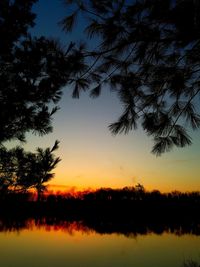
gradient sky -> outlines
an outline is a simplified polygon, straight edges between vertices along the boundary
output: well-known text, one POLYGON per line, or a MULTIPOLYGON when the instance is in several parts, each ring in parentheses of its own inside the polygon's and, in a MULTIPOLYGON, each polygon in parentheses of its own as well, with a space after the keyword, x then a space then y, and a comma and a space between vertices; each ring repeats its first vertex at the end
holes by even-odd
MULTIPOLYGON (((181 191, 200 190, 200 147, 199 132, 191 133, 193 138, 193 145, 182 149, 176 149, 159 157, 156 157, 150 153, 153 144, 151 138, 147 137, 144 132, 140 129, 125 135, 112 136, 108 129, 108 125, 116 120, 121 112, 121 105, 115 94, 104 88, 102 96, 97 99, 90 99, 87 94, 82 94, 80 99, 72 99, 70 88, 66 87, 60 104, 61 109, 55 115, 53 124, 54 128, 54 132, 44 137, 37 137, 29 134, 24 148, 32 150, 39 146, 44 148, 48 146, 52 146, 56 139, 60 140, 60 147, 57 153, 62 159, 55 171, 55 177, 50 184, 63 185, 67 187, 75 187, 79 189, 102 187, 111 187, 115 188, 127 186, 133 186, 137 183, 142 183, 147 190, 158 189, 162 191, 180 190, 181 191)), ((57 24, 66 15, 66 9, 63 5, 63 1, 55 0, 40 0, 34 7, 34 11, 37 15, 36 25, 32 32, 38 35, 45 35, 49 37, 58 37, 66 44, 71 40, 79 40, 81 36, 81 28, 77 26, 72 34, 68 36, 61 31, 57 24)))

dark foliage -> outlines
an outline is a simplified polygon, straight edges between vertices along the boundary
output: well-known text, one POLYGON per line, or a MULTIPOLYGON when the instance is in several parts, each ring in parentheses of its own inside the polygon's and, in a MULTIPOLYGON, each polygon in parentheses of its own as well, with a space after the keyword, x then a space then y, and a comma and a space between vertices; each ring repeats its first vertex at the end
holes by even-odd
POLYGON ((0 32, 1 36, 0 51, 0 144, 8 140, 17 139, 21 141, 25 141, 25 133, 29 131, 42 135, 48 133, 52 130, 51 122, 52 116, 58 109, 57 104, 60 99, 62 91, 62 87, 74 77, 74 74, 85 68, 80 56, 80 52, 73 48, 73 44, 69 44, 68 49, 63 49, 57 41, 48 39, 44 37, 33 38, 29 33, 29 28, 34 25, 35 14, 31 13, 31 8, 35 0, 22 1, 18 0, 13 1, 3 0, 0 4, 0 32))
MULTIPOLYGON (((119 216, 119 210, 121 214, 126 214, 126 216, 131 216, 135 213, 139 213, 143 214, 142 216, 148 217, 149 213, 156 214, 156 213, 168 216, 170 212, 174 214, 174 216, 178 218, 180 214, 186 218, 190 219, 193 217, 187 216, 190 215, 199 217, 199 212, 197 212, 200 207, 200 192, 188 192, 182 193, 178 191, 174 191, 170 193, 162 193, 157 190, 151 191, 146 191, 142 185, 138 184, 136 187, 127 187, 120 189, 103 188, 92 191, 85 191, 74 194, 67 193, 59 194, 47 194, 42 197, 40 204, 45 206, 52 214, 58 212, 65 214, 64 210, 69 210, 73 213, 78 215, 79 212, 85 216, 93 215, 92 210, 109 217, 114 215, 119 216), (128 212, 130 208, 132 212, 128 212), (185 213, 189 213, 186 216, 185 213)), ((24 198, 24 194, 11 190, 7 196, 0 200, 6 203, 12 203, 16 202, 15 199, 19 199, 22 204, 28 202, 33 203, 34 199, 31 195, 28 197, 27 191, 24 198)))
POLYGON ((147 134, 153 137, 154 143, 152 152, 157 155, 170 151, 172 147, 183 147, 192 143, 191 138, 187 132, 188 127, 195 130, 200 128, 200 111, 199 106, 200 86, 200 1, 176 0, 139 0, 135 1, 117 0, 111 0, 99 1, 95 0, 81 1, 66 1, 66 5, 72 5, 72 12, 62 21, 64 30, 68 31, 73 29, 74 22, 78 20, 78 16, 85 16, 87 23, 85 31, 90 41, 98 42, 94 49, 85 48, 84 53, 87 62, 92 62, 86 71, 79 74, 83 84, 79 86, 75 81, 74 97, 78 97, 80 89, 85 89, 96 84, 91 91, 91 96, 96 97, 100 94, 102 86, 109 85, 112 90, 116 91, 124 108, 123 113, 117 122, 111 124, 109 128, 113 134, 126 133, 137 128, 138 122, 147 134))
MULTIPOLYGON (((20 146, 10 150, 6 149, 6 141, 14 140, 25 141, 25 133, 30 132, 36 134, 43 135, 52 131, 52 116, 58 109, 58 102, 61 97, 63 86, 70 82, 74 79, 74 75, 84 70, 85 66, 79 48, 75 50, 73 42, 69 44, 65 50, 58 41, 44 37, 33 37, 30 33, 30 28, 34 26, 34 20, 36 16, 31 11, 33 4, 38 0, 0 0, 0 33, 1 37, 0 46, 0 192, 3 196, 11 191, 25 191, 32 187, 37 189, 39 200, 41 192, 45 189, 44 183, 50 180, 54 176, 51 172, 60 160, 54 156, 53 151, 58 148, 58 141, 51 150, 50 148, 44 149, 38 148, 36 153, 26 152, 20 146)), ((80 87, 84 83, 80 80, 80 87)))
POLYGON ((4 198, 0 198, 0 231, 19 231, 22 229, 27 228, 35 223, 36 226, 55 226, 60 227, 66 230, 69 228, 73 231, 73 226, 77 229, 88 232, 94 231, 100 234, 108 234, 117 233, 132 237, 153 233, 157 234, 168 233, 179 235, 187 234, 200 235, 200 217, 199 213, 200 207, 200 192, 182 193, 176 191, 166 194, 161 193, 158 191, 147 192, 141 185, 135 187, 119 189, 100 189, 93 192, 87 192, 74 196, 69 194, 63 195, 51 195, 43 196, 40 202, 30 200, 32 197, 30 193, 22 194, 11 193, 4 198))
POLYGON ((41 197, 41 193, 46 189, 45 183, 52 179, 54 175, 52 172, 61 159, 53 154, 58 147, 59 142, 57 140, 53 147, 44 149, 38 148, 37 149, 36 153, 29 152, 25 152, 23 148, 19 147, 9 150, 5 148, 1 148, 0 151, 0 195, 4 198, 8 194, 12 194, 18 192, 25 192, 32 188, 37 189, 38 199, 39 201, 41 197))

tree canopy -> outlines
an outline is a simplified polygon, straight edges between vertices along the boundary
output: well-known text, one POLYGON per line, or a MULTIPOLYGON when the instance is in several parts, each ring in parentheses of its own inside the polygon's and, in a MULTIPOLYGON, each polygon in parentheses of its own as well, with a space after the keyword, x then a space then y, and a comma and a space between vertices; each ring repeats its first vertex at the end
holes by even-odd
POLYGON ((36 148, 36 152, 27 152, 21 147, 17 147, 10 150, 6 149, 5 147, 0 149, 0 193, 8 193, 9 191, 24 192, 31 188, 37 189, 38 195, 38 199, 40 199, 41 193, 45 190, 46 186, 46 182, 50 181, 54 176, 52 170, 56 167, 60 160, 60 158, 53 155, 54 151, 58 149, 58 143, 60 142, 56 141, 53 147, 44 149, 40 148, 36 148))
POLYGON ((72 51, 73 45, 70 43, 66 50, 62 48, 58 41, 52 39, 48 39, 44 36, 34 37, 30 34, 30 29, 34 24, 35 14, 32 13, 32 6, 37 0, 16 0, 12 1, 8 0, 2 0, 0 3, 0 33, 1 37, 0 46, 0 192, 8 193, 10 190, 19 191, 23 191, 32 188, 36 188, 39 197, 41 193, 45 188, 44 183, 50 180, 53 176, 52 171, 61 160, 52 153, 58 148, 58 141, 56 141, 52 149, 48 148, 44 149, 38 148, 36 153, 24 151, 23 147, 18 147, 8 150, 5 145, 5 142, 15 139, 25 142, 25 134, 30 131, 34 133, 42 135, 48 133, 52 130, 51 120, 53 115, 58 109, 57 104, 61 96, 62 88, 69 80, 74 71, 83 67, 82 60, 78 55, 77 49, 72 51))
POLYGON ((87 71, 83 71, 74 80, 74 88, 73 97, 79 97, 80 90, 90 88, 90 97, 96 97, 100 95, 102 87, 106 85, 117 93, 124 109, 120 118, 109 126, 112 134, 125 133, 137 128, 139 123, 146 133, 153 138, 154 142, 152 152, 158 156, 174 147, 183 147, 192 143, 191 138, 188 133, 188 129, 198 130, 200 126, 200 111, 199 107, 200 85, 200 2, 193 0, 137 0, 133 1, 123 0, 105 0, 101 1, 93 0, 83 1, 69 0, 65 3, 71 6, 66 17, 61 21, 64 31, 71 31, 78 22, 80 16, 84 16, 86 23, 85 32, 89 44, 95 42, 95 49, 87 46, 82 49, 81 54, 88 66, 87 71))
POLYGON ((85 67, 77 49, 73 49, 73 44, 70 42, 66 49, 61 46, 58 41, 52 39, 48 39, 44 36, 34 37, 30 34, 30 29, 34 24, 35 15, 31 10, 33 3, 38 2, 35 0, 29 0, 25 1, 19 0, 12 1, 6 0, 0 1, 0 32, 1 36, 0 49, 0 144, 8 140, 17 139, 21 141, 25 141, 25 133, 30 131, 42 135, 48 133, 52 130, 51 120, 53 115, 58 108, 57 104, 61 96, 63 86, 70 82, 71 77, 81 69, 85 67))

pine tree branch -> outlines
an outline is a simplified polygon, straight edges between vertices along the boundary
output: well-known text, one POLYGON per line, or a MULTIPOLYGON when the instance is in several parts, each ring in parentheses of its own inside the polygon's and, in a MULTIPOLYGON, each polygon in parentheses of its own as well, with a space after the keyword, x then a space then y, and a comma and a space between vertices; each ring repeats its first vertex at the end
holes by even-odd
POLYGON ((166 137, 169 137, 177 123, 183 113, 192 101, 198 94, 200 91, 200 87, 195 94, 189 99, 187 103, 182 109, 177 117, 173 123, 173 126, 172 124, 171 128, 166 137))

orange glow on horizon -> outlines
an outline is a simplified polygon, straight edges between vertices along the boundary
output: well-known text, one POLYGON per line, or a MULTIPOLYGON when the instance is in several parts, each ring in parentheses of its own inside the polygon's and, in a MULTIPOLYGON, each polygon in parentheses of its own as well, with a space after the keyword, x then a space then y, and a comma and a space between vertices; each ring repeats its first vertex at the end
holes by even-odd
MULTIPOLYGON (((46 195, 52 194, 57 195, 61 195, 65 196, 66 195, 70 195, 74 197, 79 197, 84 194, 97 191, 97 190, 102 189, 107 189, 120 190, 127 187, 129 188, 137 186, 136 185, 136 184, 132 186, 126 185, 128 186, 118 187, 104 187, 106 186, 98 187, 86 187, 70 186, 54 184, 50 184, 47 186, 47 190, 46 195)), ((146 187, 146 186, 142 184, 143 185, 146 192, 151 192, 155 190, 159 191, 161 193, 169 193, 177 191, 178 192, 183 193, 187 193, 200 191, 198 188, 194 189, 179 190, 178 188, 171 188, 173 189, 167 188, 160 190, 161 189, 150 187, 152 186, 146 187)))

